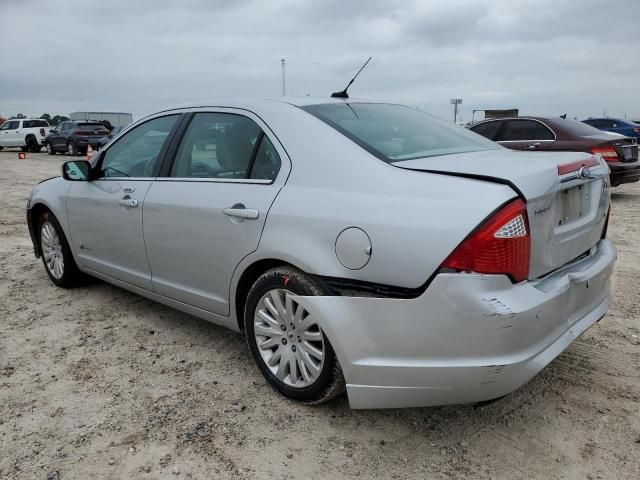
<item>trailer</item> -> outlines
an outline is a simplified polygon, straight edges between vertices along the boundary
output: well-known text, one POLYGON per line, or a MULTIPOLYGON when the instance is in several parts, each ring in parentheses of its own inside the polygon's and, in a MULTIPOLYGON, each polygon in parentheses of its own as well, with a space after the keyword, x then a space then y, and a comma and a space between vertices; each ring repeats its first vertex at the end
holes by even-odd
POLYGON ((100 122, 105 121, 109 122, 114 127, 123 127, 132 123, 133 117, 131 113, 121 112, 74 112, 69 114, 69 118, 72 120, 89 121, 96 121, 100 122))

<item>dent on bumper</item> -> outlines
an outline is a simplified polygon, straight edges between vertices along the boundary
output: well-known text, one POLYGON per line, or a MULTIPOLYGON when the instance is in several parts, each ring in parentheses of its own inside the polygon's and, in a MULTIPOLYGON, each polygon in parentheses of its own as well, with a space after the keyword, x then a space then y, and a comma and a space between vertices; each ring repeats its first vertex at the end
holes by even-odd
POLYGON ((474 402, 498 397, 514 390, 528 381, 558 355, 578 336, 601 318, 609 307, 611 295, 610 279, 616 256, 615 247, 607 240, 602 240, 588 258, 566 267, 540 281, 513 285, 505 276, 451 273, 438 275, 424 294, 415 299, 398 299, 351 297, 301 297, 297 298, 317 319, 334 347, 344 373, 351 408, 394 408, 474 402))

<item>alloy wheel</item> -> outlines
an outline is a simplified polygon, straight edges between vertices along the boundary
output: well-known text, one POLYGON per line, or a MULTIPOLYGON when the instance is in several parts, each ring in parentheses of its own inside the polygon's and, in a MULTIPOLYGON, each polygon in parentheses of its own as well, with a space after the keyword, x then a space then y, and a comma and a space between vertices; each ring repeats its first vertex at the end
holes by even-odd
POLYGON ((41 242, 42 252, 47 268, 53 277, 57 280, 61 279, 64 273, 64 258, 60 239, 53 225, 50 222, 46 221, 41 225, 41 242))
POLYGON ((314 318, 304 307, 293 300, 293 292, 285 289, 272 289, 262 296, 257 305, 255 312, 253 329, 257 347, 266 366, 279 380, 290 387, 303 388, 310 386, 317 380, 322 370, 325 356, 325 347, 323 334, 314 318))

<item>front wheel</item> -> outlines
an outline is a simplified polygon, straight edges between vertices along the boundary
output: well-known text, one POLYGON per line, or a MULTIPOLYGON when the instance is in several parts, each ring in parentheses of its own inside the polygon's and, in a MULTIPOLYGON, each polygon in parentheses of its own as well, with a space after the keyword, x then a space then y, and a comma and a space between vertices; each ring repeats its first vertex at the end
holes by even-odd
POLYGON ((67 147, 67 151, 68 155, 72 156, 76 156, 80 153, 79 152, 76 146, 73 142, 68 142, 67 147))
POLYGON ((346 387, 341 369, 334 351, 329 341, 312 314, 294 300, 293 296, 298 295, 310 296, 326 294, 322 286, 300 271, 289 267, 271 269, 258 278, 249 292, 244 314, 247 341, 252 355, 265 378, 274 388, 287 397, 309 404, 317 404, 325 402, 342 393, 346 387))
POLYGON ((44 212, 39 219, 39 224, 38 233, 43 263, 46 271, 52 281, 58 286, 65 288, 69 288, 78 284, 82 280, 83 276, 77 267, 74 260, 69 246, 61 227, 53 214, 49 212, 44 212))
POLYGON ((51 143, 49 142, 47 142, 46 147, 47 153, 50 155, 55 155, 56 152, 55 151, 52 147, 51 143))

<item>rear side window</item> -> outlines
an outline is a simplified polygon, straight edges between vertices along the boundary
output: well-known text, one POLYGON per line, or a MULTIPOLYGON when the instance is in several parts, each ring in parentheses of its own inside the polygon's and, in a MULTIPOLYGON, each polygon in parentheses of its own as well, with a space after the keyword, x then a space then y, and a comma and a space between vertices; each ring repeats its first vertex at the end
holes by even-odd
POLYGON ((191 178, 244 179, 248 178, 273 180, 280 169, 280 159, 272 144, 254 121, 242 115, 223 113, 197 113, 193 118, 184 136, 177 153, 171 172, 171 177, 191 178))
POLYGON ((552 140, 555 138, 553 134, 549 129, 539 122, 532 120, 508 120, 500 135, 499 141, 518 141, 541 140, 552 140))
POLYGON ((484 122, 475 126, 471 127, 470 130, 487 138, 491 140, 494 140, 499 129, 503 121, 491 121, 489 122, 484 122))
POLYGON ((310 105, 301 108, 328 124, 372 154, 384 161, 391 163, 420 158, 467 152, 497 149, 501 148, 488 140, 472 133, 466 129, 413 108, 398 105, 367 103, 339 103, 310 105))
POLYGON ((27 120, 23 122, 23 127, 26 128, 32 128, 49 127, 48 123, 44 120, 27 120))

